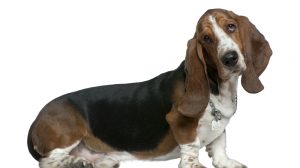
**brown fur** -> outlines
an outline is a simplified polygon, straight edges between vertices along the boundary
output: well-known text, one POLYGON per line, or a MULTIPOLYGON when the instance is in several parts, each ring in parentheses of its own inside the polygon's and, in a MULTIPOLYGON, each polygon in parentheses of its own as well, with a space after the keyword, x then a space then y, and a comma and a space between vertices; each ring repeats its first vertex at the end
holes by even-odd
MULTIPOLYGON (((214 43, 218 43, 217 38, 213 35, 211 26, 207 16, 212 15, 216 18, 216 20, 220 27, 226 27, 227 24, 232 23, 238 25, 235 33, 228 33, 231 37, 238 45, 240 49, 245 57, 245 62, 247 67, 246 71, 242 74, 242 85, 247 92, 251 93, 255 93, 259 92, 263 90, 263 86, 259 79, 259 77, 265 69, 268 64, 270 58, 272 54, 272 51, 268 43, 264 37, 249 20, 247 17, 237 15, 231 11, 227 11, 222 9, 214 9, 212 10, 208 10, 200 19, 197 26, 197 39, 201 42, 204 35, 209 35, 212 39, 214 43)), ((205 52, 204 56, 206 60, 206 63, 218 71, 219 79, 226 80, 226 79, 222 74, 222 65, 219 58, 217 58, 216 50, 216 45, 207 45, 202 42, 202 47, 204 48, 205 52)))
POLYGON ((184 88, 180 87, 181 85, 179 84, 174 93, 181 98, 174 98, 179 100, 172 109, 167 115, 166 118, 169 124, 176 141, 179 144, 184 144, 189 143, 194 141, 197 135, 196 131, 198 124, 198 119, 202 116, 204 111, 207 106, 209 98, 209 89, 207 77, 206 66, 202 51, 202 47, 195 37, 188 42, 188 47, 185 61, 186 73, 187 73, 186 80, 184 84, 184 88), (179 94, 183 92, 185 94, 179 94))
POLYGON ((177 105, 177 111, 185 116, 189 117, 193 117, 197 116, 202 112, 203 112, 206 107, 208 103, 209 95, 209 89, 206 72, 206 66, 202 51, 202 48, 195 37, 188 42, 188 47, 185 62, 187 77, 186 75, 185 88, 185 93, 182 98, 177 105))
POLYGON ((87 135, 88 131, 86 124, 84 120, 76 109, 71 105, 62 101, 61 102, 57 101, 53 101, 46 106, 44 108, 40 113, 33 125, 32 136, 32 140, 36 151, 43 156, 47 155, 51 151, 56 148, 64 148, 69 146, 87 135))
POLYGON ((197 129, 199 117, 187 117, 183 115, 175 109, 173 108, 171 112, 167 114, 167 120, 171 128, 173 134, 178 144, 186 144, 194 141, 197 135, 196 129, 197 129))
POLYGON ((259 81, 259 77, 267 66, 270 58, 272 54, 272 51, 267 40, 264 37, 249 20, 248 18, 243 16, 239 16, 231 12, 231 13, 237 20, 240 26, 240 32, 241 40, 243 43, 243 53, 245 57, 245 60, 247 67, 246 71, 243 73, 241 82, 244 89, 250 93, 257 93, 263 90, 264 88, 260 80, 259 81))
MULTIPOLYGON (((219 80, 218 82, 226 81, 229 77, 224 75, 224 66, 221 62, 218 53, 217 54, 218 39, 214 34, 212 30, 213 30, 213 28, 210 21, 208 17, 209 16, 211 15, 215 17, 217 23, 220 27, 225 28, 229 24, 233 24, 237 25, 238 24, 236 20, 231 17, 227 11, 219 10, 220 9, 216 9, 214 10, 210 10, 203 15, 200 19, 197 26, 197 38, 201 43, 203 47, 204 51, 204 56, 206 63, 209 67, 208 70, 214 70, 215 72, 214 74, 212 73, 209 75, 218 75, 214 78, 219 80), (212 43, 211 44, 207 44, 202 40, 205 35, 207 35, 212 39, 212 43)), ((237 28, 235 33, 227 33, 237 44, 241 50, 242 52, 243 48, 243 47, 240 36, 239 29, 237 28)))
POLYGON ((106 152, 110 152, 115 151, 115 149, 108 145, 107 144, 96 137, 90 132, 89 132, 87 136, 83 138, 83 141, 86 147, 92 151, 106 153, 106 152))

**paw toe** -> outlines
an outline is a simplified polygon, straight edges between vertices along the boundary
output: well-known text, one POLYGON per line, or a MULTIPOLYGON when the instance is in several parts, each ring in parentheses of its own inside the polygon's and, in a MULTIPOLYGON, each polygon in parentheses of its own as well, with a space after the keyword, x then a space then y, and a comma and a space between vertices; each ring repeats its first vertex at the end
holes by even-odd
POLYGON ((246 165, 243 165, 239 166, 234 167, 236 168, 247 168, 247 166, 246 165))
POLYGON ((246 168, 248 167, 235 160, 229 159, 227 160, 221 160, 213 162, 213 164, 215 167, 216 168, 246 168))
POLYGON ((93 168, 93 165, 92 164, 89 164, 85 165, 86 166, 82 168, 93 168))
POLYGON ((201 164, 194 164, 190 167, 193 168, 207 168, 201 164))
POLYGON ((207 168, 201 165, 196 165, 192 168, 207 168))
POLYGON ((117 164, 112 167, 114 168, 119 168, 120 166, 120 164, 117 164))
POLYGON ((64 167, 65 168, 93 168, 93 165, 84 161, 78 161, 80 162, 72 163, 64 167))

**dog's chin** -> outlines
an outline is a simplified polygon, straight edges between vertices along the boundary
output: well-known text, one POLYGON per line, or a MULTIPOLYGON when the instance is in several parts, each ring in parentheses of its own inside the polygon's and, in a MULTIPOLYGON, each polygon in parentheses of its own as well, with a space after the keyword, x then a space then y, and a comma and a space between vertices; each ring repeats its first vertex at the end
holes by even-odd
POLYGON ((237 69, 239 70, 234 70, 232 71, 232 75, 237 76, 241 76, 244 71, 245 70, 241 70, 237 69))
POLYGON ((240 66, 236 67, 238 68, 228 69, 227 68, 224 72, 219 75, 222 81, 226 81, 231 79, 233 77, 238 77, 242 75, 245 70, 246 69, 240 66))

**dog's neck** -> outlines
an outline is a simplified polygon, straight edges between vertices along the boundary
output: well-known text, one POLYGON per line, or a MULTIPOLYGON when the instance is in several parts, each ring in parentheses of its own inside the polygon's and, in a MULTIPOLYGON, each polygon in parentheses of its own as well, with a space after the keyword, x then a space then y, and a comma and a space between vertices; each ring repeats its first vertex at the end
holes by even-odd
POLYGON ((210 97, 210 101, 213 102, 215 107, 219 110, 221 110, 222 115, 223 115, 228 118, 229 118, 235 113, 237 104, 237 89, 239 76, 237 75, 235 75, 233 76, 227 80, 219 83, 218 85, 218 89, 219 93, 217 94, 211 94, 210 97))
POLYGON ((237 95, 237 89, 239 76, 235 75, 233 76, 227 80, 220 83, 219 84, 219 88, 218 86, 219 94, 215 96, 218 97, 219 101, 231 100, 235 100, 235 99, 237 95), (223 100, 224 99, 226 100, 223 100))

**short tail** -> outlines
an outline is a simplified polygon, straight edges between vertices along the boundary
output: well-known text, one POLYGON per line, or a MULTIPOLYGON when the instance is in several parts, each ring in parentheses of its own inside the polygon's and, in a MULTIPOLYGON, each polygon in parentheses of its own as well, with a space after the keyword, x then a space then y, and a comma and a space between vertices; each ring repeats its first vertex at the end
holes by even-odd
POLYGON ((33 157, 35 160, 39 161, 41 157, 41 156, 38 152, 34 150, 32 139, 32 125, 34 124, 32 124, 29 130, 29 132, 27 138, 27 143, 28 149, 30 153, 33 157))

